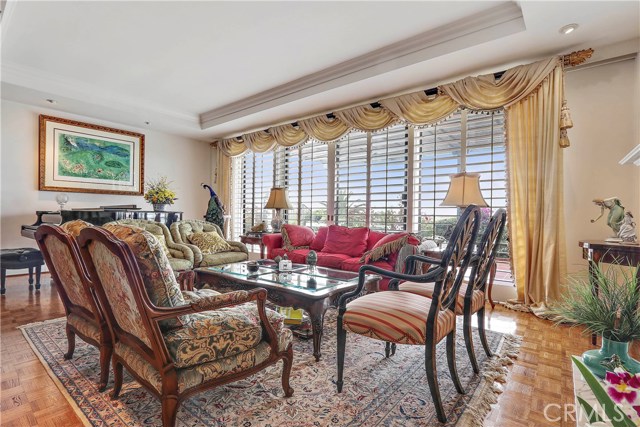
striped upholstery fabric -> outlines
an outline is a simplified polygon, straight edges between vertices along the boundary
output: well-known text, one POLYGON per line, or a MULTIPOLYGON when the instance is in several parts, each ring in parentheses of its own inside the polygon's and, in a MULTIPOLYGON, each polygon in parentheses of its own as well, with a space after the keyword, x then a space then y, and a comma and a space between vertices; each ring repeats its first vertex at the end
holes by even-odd
MULTIPOLYGON (((407 281, 400 284, 398 288, 399 290, 416 294, 430 298, 432 297, 434 291, 435 283, 420 283, 407 281)), ((471 310, 471 313, 475 313, 483 307, 485 302, 485 293, 476 289, 473 294, 471 310)), ((456 299, 456 315, 463 315, 464 299, 467 289, 468 283, 463 283, 456 299)))
MULTIPOLYGON (((402 344, 425 344, 426 338, 426 322, 432 300, 419 295, 407 292, 389 291, 366 295, 347 304, 347 309, 343 317, 343 326, 345 330, 377 339, 402 344)), ((455 315, 450 309, 439 312, 435 334, 437 343, 455 328, 455 315)))

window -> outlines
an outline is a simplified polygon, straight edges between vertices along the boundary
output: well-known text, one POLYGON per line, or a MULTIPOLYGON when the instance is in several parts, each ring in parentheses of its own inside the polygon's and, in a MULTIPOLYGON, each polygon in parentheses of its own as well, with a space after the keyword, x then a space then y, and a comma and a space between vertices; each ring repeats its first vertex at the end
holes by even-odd
MULTIPOLYGON (((258 154, 248 153, 234 161, 233 184, 233 225, 234 237, 262 220, 270 220, 272 212, 264 212, 263 208, 274 180, 276 184, 287 187, 290 200, 294 208, 285 212, 287 222, 309 226, 316 229, 331 219, 337 224, 352 227, 367 226, 374 230, 386 232, 411 231, 427 238, 447 240, 461 212, 457 207, 440 207, 449 186, 449 175, 464 171, 481 173, 480 185, 483 195, 490 207, 482 210, 482 233, 494 209, 506 207, 506 153, 504 133, 504 114, 502 110, 486 113, 463 110, 433 126, 417 129, 400 125, 378 132, 352 132, 334 144, 308 143, 300 147, 278 149, 271 153, 258 154)), ((498 256, 503 259, 509 257, 506 234, 499 246, 498 256)), ((498 278, 509 278, 508 263, 504 262, 498 266, 498 278)))
POLYGON ((368 158, 368 141, 367 134, 362 132, 352 132, 345 138, 335 143, 335 187, 334 220, 336 224, 352 227, 361 227, 366 226, 368 176, 367 172, 368 158))

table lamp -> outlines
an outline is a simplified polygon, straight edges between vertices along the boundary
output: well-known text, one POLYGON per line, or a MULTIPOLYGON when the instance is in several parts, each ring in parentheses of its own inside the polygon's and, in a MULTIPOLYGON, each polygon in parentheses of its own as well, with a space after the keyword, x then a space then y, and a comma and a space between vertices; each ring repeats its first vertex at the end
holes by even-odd
POLYGON ((293 208, 289 200, 287 195, 286 188, 280 187, 273 187, 270 193, 269 198, 264 208, 267 209, 275 209, 275 213, 273 218, 271 222, 273 232, 279 232, 284 221, 283 220, 280 213, 281 209, 291 209, 293 208))
POLYGON ((489 207, 482 195, 479 182, 480 178, 480 174, 476 173, 471 173, 463 172, 461 173, 450 175, 451 181, 450 186, 445 198, 439 206, 454 206, 464 208, 472 204, 482 207, 489 207))

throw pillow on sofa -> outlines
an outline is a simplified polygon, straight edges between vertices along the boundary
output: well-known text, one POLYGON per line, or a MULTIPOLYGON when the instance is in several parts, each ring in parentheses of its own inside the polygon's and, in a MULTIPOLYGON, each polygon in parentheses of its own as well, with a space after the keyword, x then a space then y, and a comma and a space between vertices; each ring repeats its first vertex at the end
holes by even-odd
POLYGON ((315 234, 311 228, 303 226, 288 224, 284 224, 281 231, 283 242, 283 246, 288 252, 296 249, 308 249, 314 238, 315 234))
POLYGON ((228 252, 233 251, 233 247, 215 231, 208 232, 198 232, 187 235, 187 238, 191 244, 196 246, 201 250, 203 254, 212 254, 222 252, 228 252))
POLYGON ((335 225, 329 225, 327 236, 322 252, 344 254, 353 257, 361 256, 364 252, 367 246, 367 240, 369 232, 369 229, 365 227, 351 228, 335 225))
POLYGON ((400 250, 405 245, 406 245, 410 237, 408 233, 398 233, 396 234, 388 234, 376 242, 372 249, 364 253, 360 259, 361 262, 367 263, 379 260, 380 259, 400 250))
POLYGON ((326 239, 328 232, 328 227, 324 226, 319 228, 311 244, 310 245, 309 249, 319 252, 323 249, 326 239))

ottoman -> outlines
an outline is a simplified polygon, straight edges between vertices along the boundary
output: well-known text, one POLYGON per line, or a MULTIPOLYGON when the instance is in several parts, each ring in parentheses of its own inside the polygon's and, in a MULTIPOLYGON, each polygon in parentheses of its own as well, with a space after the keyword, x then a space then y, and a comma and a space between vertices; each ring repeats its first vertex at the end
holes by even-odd
POLYGON ((40 283, 41 267, 44 263, 42 254, 38 249, 32 248, 20 248, 16 249, 4 249, 0 250, 1 281, 0 294, 5 294, 6 269, 22 269, 27 268, 29 273, 29 290, 33 290, 33 270, 35 267, 36 275, 36 290, 40 289, 40 283))

